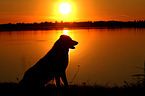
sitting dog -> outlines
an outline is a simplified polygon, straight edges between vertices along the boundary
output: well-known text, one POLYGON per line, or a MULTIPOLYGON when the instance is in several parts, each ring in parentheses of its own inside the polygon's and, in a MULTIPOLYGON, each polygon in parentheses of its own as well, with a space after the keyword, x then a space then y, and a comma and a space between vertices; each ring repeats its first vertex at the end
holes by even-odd
POLYGON ((66 76, 66 72, 65 72, 68 65, 68 55, 69 49, 75 49, 75 47, 73 47, 79 43, 75 41, 70 38, 69 36, 65 35, 61 35, 60 37, 55 43, 51 50, 42 58, 33 66, 25 72, 23 79, 19 82, 20 86, 27 87, 43 87, 51 80, 55 78, 56 80, 56 86, 59 87, 60 85, 60 78, 61 78, 65 86, 68 86, 68 84, 66 76))

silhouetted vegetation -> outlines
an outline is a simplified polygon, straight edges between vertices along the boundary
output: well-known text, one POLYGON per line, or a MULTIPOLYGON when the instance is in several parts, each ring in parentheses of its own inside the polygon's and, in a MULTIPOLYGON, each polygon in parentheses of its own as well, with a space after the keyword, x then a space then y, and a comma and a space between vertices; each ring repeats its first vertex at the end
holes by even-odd
POLYGON ((50 22, 46 22, 36 23, 37 22, 31 23, 22 23, 10 24, 12 23, 6 24, 0 24, 0 31, 4 31, 19 30, 45 30, 58 29, 62 29, 66 27, 69 28, 145 28, 145 20, 140 20, 138 21, 125 21, 127 22, 119 21, 99 21, 91 22, 93 21, 83 22, 65 22, 61 21, 60 23, 56 21, 55 23, 50 22))
MULTIPOLYGON (((132 83, 128 84, 126 81, 123 86, 119 87, 120 86, 108 87, 110 86, 96 85, 92 86, 82 85, 72 85, 68 88, 64 87, 60 87, 58 88, 54 86, 56 85, 49 85, 41 89, 44 89, 42 90, 49 94, 51 92, 55 92, 56 94, 60 93, 64 93, 68 95, 68 96, 73 95, 71 96, 80 95, 91 95, 89 96, 93 95, 96 96, 94 95, 105 96, 103 95, 108 96, 142 96, 140 95, 144 96, 145 94, 145 88, 144 84, 140 83, 132 83)), ((0 88, 7 89, 15 89, 24 90, 22 87, 21 89, 17 83, 0 83, 0 88)), ((34 88, 30 90, 36 89, 34 88)))

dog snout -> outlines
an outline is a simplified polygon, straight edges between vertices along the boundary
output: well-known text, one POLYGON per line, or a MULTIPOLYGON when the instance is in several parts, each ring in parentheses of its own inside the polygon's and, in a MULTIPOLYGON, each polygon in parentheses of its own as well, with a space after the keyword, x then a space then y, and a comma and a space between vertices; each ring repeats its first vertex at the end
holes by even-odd
POLYGON ((76 45, 79 43, 77 41, 73 41, 75 46, 76 45))

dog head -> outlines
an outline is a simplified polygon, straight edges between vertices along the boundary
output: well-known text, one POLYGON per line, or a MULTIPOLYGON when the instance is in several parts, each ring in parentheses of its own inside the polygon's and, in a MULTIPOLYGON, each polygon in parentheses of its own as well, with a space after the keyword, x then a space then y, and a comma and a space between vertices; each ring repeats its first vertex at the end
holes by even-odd
POLYGON ((61 35, 59 40, 61 41, 63 46, 67 48, 74 49, 76 48, 74 46, 78 44, 78 42, 73 40, 72 39, 70 36, 66 35, 61 35))

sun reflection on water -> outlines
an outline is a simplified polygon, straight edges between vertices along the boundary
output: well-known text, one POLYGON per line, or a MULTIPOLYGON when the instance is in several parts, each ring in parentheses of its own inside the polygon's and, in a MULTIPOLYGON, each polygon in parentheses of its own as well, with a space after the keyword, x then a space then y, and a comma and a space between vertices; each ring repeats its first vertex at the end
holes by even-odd
POLYGON ((68 35, 69 36, 73 39, 74 39, 74 32, 73 31, 66 28, 62 30, 62 34, 64 35, 68 35))
POLYGON ((65 30, 67 29, 63 30, 63 34, 66 35, 70 36, 69 35, 69 30, 65 30))

